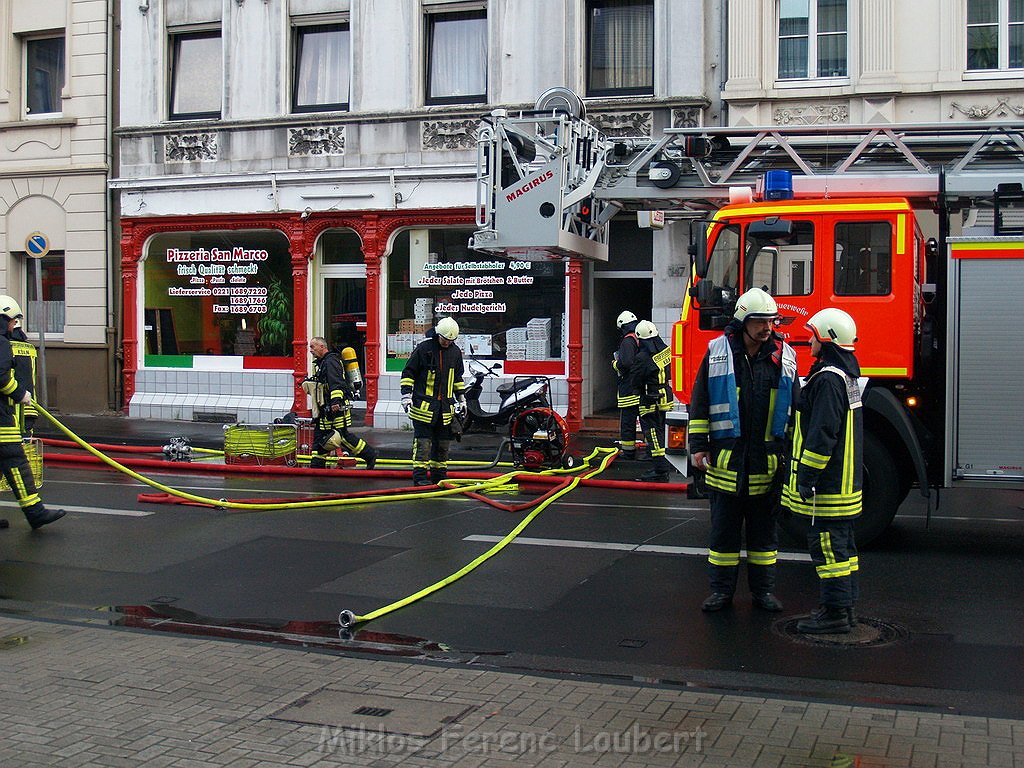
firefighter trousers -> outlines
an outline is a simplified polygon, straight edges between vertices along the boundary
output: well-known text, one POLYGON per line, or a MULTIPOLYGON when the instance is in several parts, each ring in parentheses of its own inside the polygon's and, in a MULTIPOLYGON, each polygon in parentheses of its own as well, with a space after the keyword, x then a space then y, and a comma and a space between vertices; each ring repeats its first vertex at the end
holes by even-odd
POLYGON ((430 424, 413 420, 414 436, 412 456, 413 480, 415 485, 425 485, 439 482, 447 477, 447 467, 451 437, 451 427, 443 424, 440 415, 430 424))
POLYGON ((859 598, 858 580, 859 562, 851 519, 828 520, 818 517, 808 531, 808 549, 819 579, 820 604, 827 607, 853 607, 859 598))
POLYGON ((747 571, 748 584, 752 594, 765 594, 774 590, 778 540, 776 521, 777 505, 774 493, 757 496, 737 496, 709 489, 711 528, 709 544, 709 571, 711 592, 732 595, 737 586, 743 528, 746 527, 747 571))
POLYGON ((619 442, 622 451, 635 451, 636 447, 637 437, 636 425, 639 414, 639 405, 632 405, 619 408, 620 421, 619 442))
POLYGON ((675 469, 665 456, 666 452, 664 441, 666 417, 666 412, 659 409, 656 405, 651 407, 640 406, 640 423, 643 436, 648 448, 649 453, 653 461, 653 468, 655 472, 666 474, 672 473, 675 469))
POLYGON ((27 517, 31 517, 33 512, 43 509, 43 505, 35 485, 30 465, 27 459, 22 445, 20 441, 16 443, 10 442, 0 442, 0 468, 20 507, 27 517))

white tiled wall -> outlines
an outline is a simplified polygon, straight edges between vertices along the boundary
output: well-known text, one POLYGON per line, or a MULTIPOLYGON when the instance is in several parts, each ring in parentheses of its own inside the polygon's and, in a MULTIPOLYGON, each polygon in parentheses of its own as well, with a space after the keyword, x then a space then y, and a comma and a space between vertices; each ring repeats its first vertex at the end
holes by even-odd
POLYGON ((165 369, 144 369, 137 373, 135 392, 129 404, 129 417, 192 421, 205 413, 232 415, 235 421, 252 424, 265 424, 285 415, 293 408, 294 380, 291 371, 216 371, 165 369))

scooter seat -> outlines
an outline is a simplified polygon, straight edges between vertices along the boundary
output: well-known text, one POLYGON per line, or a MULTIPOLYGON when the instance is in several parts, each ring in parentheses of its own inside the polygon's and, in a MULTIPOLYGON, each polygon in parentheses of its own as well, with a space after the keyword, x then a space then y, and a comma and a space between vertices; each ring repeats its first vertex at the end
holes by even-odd
POLYGON ((525 379, 517 379, 511 382, 504 383, 496 387, 496 391, 501 397, 524 389, 536 383, 536 379, 531 378, 525 379))

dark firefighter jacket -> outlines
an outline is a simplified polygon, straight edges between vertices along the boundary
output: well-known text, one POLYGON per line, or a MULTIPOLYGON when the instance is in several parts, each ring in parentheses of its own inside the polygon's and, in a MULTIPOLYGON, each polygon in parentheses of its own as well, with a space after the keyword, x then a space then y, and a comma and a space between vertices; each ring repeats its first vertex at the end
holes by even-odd
POLYGON ((412 420, 430 424, 439 415, 443 424, 448 426, 453 421, 455 398, 465 390, 463 359, 461 351, 455 343, 444 349, 435 336, 431 336, 415 348, 402 372, 400 386, 402 395, 411 393, 413 402, 409 414, 412 420))
POLYGON ((659 335, 649 339, 640 340, 638 354, 631 368, 632 390, 637 393, 641 412, 648 413, 655 409, 665 411, 672 410, 674 399, 669 383, 668 372, 671 356, 671 351, 659 335))
POLYGON ((12 341, 7 333, 0 333, 0 443, 20 443, 22 439, 21 427, 18 421, 19 411, 17 405, 27 391, 19 382, 15 373, 15 367, 16 363, 12 346, 12 341))
POLYGON ((823 346, 821 355, 811 368, 799 396, 794 434, 793 459, 787 483, 783 491, 783 505, 797 514, 834 518, 850 518, 861 514, 862 505, 863 412, 857 379, 860 375, 859 365, 853 353, 829 343, 823 346), (815 488, 814 498, 804 501, 797 490, 798 486, 815 488))
POLYGON ((633 321, 623 325, 620 331, 622 336, 613 365, 617 375, 617 408, 624 408, 635 407, 639 405, 639 395, 634 383, 632 371, 639 349, 639 340, 635 332, 635 328, 639 321, 633 321))
MULTIPOLYGON (((772 424, 782 373, 783 340, 774 332, 751 359, 747 357, 742 336, 742 323, 734 320, 724 330, 732 351, 737 393, 740 436, 712 438, 709 389, 709 354, 705 353, 695 381, 689 406, 689 449, 691 457, 696 452, 711 451, 711 465, 707 468, 706 482, 709 487, 725 493, 756 496, 769 493, 778 471, 785 466, 786 440, 772 435, 772 424)), ((790 387, 791 403, 795 403, 799 388, 799 379, 794 374, 790 387)))
POLYGON ((323 399, 320 409, 321 423, 337 429, 350 426, 352 422, 350 403, 352 392, 339 354, 335 351, 331 350, 315 362, 314 380, 319 384, 323 399))

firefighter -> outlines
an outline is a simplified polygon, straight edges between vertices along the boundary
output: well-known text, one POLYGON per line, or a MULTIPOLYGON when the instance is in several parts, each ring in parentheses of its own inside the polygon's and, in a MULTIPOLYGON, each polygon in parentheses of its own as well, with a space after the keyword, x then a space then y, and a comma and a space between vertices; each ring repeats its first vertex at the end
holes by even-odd
POLYGON ((636 425, 639 414, 640 396, 633 383, 632 369, 639 347, 639 340, 635 331, 639 320, 633 312, 626 310, 617 315, 616 325, 622 337, 618 349, 613 355, 612 365, 617 375, 617 394, 616 403, 619 410, 620 420, 619 447, 625 459, 636 459, 636 425))
POLYGON ((446 317, 439 320, 435 328, 428 331, 428 338, 415 348, 402 372, 400 382, 403 409, 413 422, 414 436, 412 458, 414 486, 425 486, 438 483, 446 478, 449 447, 452 436, 451 426, 456 414, 464 416, 466 407, 463 359, 460 348, 454 343, 459 334, 459 326, 453 318, 446 317))
MULTIPOLYGON (((14 366, 15 376, 20 386, 27 390, 33 398, 35 390, 37 350, 29 341, 18 318, 14 324, 10 333, 12 351, 14 358, 14 366)), ((28 438, 33 435, 38 413, 34 399, 27 404, 18 406, 17 419, 23 438, 28 438)))
POLYGON ((65 510, 45 507, 37 491, 31 469, 22 442, 22 424, 24 409, 32 403, 32 393, 19 381, 16 371, 18 364, 11 345, 16 325, 23 315, 18 303, 11 296, 0 296, 0 469, 33 531, 65 516, 65 510))
POLYGON ((710 596, 701 604, 704 611, 717 611, 731 605, 738 578, 742 529, 746 526, 747 576, 754 606, 777 613, 783 606, 773 594, 778 537, 776 523, 791 425, 792 404, 799 390, 795 352, 773 329, 779 313, 774 299, 761 288, 752 288, 737 299, 734 316, 720 337, 711 340, 694 383, 689 422, 689 450, 695 471, 705 470, 711 516, 709 551, 710 596))
POLYGON ((313 468, 326 468, 326 455, 343 447, 349 454, 364 460, 367 469, 373 469, 377 456, 376 450, 364 440, 348 431, 352 423, 351 404, 353 394, 340 357, 337 352, 329 349, 324 337, 315 337, 310 340, 309 349, 314 358, 313 391, 315 419, 312 455, 309 466, 313 468))
POLYGON ((812 316, 805 327, 812 331, 811 354, 815 359, 798 398, 792 462, 782 500, 783 505, 794 513, 810 518, 808 547, 819 578, 820 607, 810 618, 798 622, 797 630, 806 634, 849 633, 855 623, 854 607, 858 597, 858 556, 854 538, 853 521, 862 511, 863 414, 859 384, 860 368, 853 351, 856 340, 856 326, 852 316, 837 308, 825 308, 812 316))
POLYGON ((641 429, 653 462, 651 469, 637 477, 636 481, 666 483, 674 467, 665 457, 664 441, 666 412, 672 409, 674 399, 668 381, 668 368, 671 358, 671 351, 660 336, 657 328, 653 322, 644 319, 636 325, 635 332, 639 340, 639 350, 632 367, 633 389, 638 393, 639 403, 638 409, 641 429))

